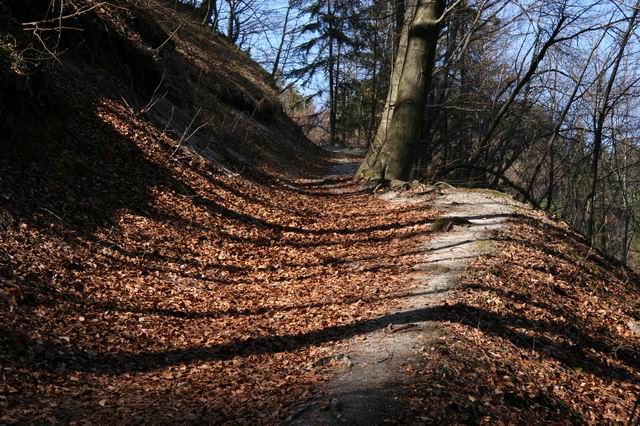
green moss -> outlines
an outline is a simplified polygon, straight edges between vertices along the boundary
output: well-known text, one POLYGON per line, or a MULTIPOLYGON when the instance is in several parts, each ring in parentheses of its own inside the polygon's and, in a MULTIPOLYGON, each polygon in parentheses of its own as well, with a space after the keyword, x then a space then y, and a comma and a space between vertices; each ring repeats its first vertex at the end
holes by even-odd
POLYGON ((512 200, 512 196, 510 195, 496 190, 480 188, 475 188, 473 189, 468 189, 469 192, 472 192, 484 194, 496 197, 497 198, 508 200, 512 200))
POLYGON ((451 190, 455 190, 456 188, 450 184, 446 182, 438 182, 433 185, 433 186, 439 188, 443 188, 451 190))
POLYGON ((575 423, 579 424, 583 424, 587 422, 586 421, 583 415, 579 412, 572 410, 571 411, 571 417, 575 423))
POLYGON ((188 195, 193 195, 193 190, 187 185, 177 180, 172 185, 174 191, 179 194, 181 195, 185 195, 190 196, 188 195))
POLYGON ((477 240, 476 243, 477 247, 482 251, 487 250, 491 248, 493 243, 489 240, 477 240))
POLYGON ((600 296, 606 296, 608 293, 607 289, 599 285, 594 283, 590 283, 589 285, 590 289, 600 296))

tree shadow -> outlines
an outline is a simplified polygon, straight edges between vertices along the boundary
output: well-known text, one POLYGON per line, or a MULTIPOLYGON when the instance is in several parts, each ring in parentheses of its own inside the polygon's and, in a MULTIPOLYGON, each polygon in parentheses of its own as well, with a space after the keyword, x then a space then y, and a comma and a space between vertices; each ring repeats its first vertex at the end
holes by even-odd
POLYGON ((33 370, 51 370, 62 362, 71 371, 117 374, 128 374, 152 371, 172 366, 222 360, 253 355, 294 351, 308 346, 346 339, 380 330, 392 324, 397 325, 424 321, 453 322, 480 329, 483 333, 505 339, 517 347, 538 352, 541 356, 555 359, 567 367, 588 372, 604 379, 616 378, 631 383, 637 383, 638 379, 634 371, 640 368, 640 360, 633 350, 613 346, 598 338, 594 338, 574 324, 556 324, 543 321, 531 320, 515 315, 502 315, 464 304, 458 304, 451 306, 439 306, 417 309, 391 314, 375 319, 358 321, 351 324, 339 325, 297 334, 255 336, 221 344, 187 348, 176 348, 158 352, 119 352, 89 354, 50 340, 37 341, 4 326, 0 333, 5 341, 13 342, 16 347, 26 348, 26 356, 8 361, 33 370), (625 367, 611 366, 604 362, 600 356, 614 354, 625 367), (519 329, 525 329, 539 335, 531 336, 519 329), (541 333, 548 333, 561 339, 551 339, 541 333))
MULTIPOLYGON (((511 220, 528 225, 537 230, 545 238, 531 239, 523 237, 501 236, 499 240, 521 245, 546 254, 551 257, 556 258, 571 264, 582 264, 586 261, 593 262, 598 269, 584 268, 585 272, 595 279, 606 279, 610 278, 609 272, 613 266, 617 268, 628 277, 630 285, 636 289, 640 287, 640 275, 616 259, 609 256, 597 248, 592 246, 586 238, 571 228, 566 229, 562 227, 537 218, 521 215, 517 215, 511 220), (564 251, 549 242, 555 240, 562 240, 572 247, 572 251, 564 251)), ((547 265, 543 268, 549 272, 554 272, 551 265, 547 265)))
MULTIPOLYGON (((88 93, 84 105, 69 105, 64 114, 52 112, 47 123, 32 123, 31 129, 19 146, 15 142, 4 145, 0 163, 3 172, 0 178, 0 186, 7 189, 8 206, 18 220, 46 230, 52 224, 79 235, 89 235, 99 228, 107 228, 114 225, 114 216, 123 209, 142 215, 153 208, 153 191, 159 189, 179 189, 185 186, 169 170, 140 149, 129 135, 117 130, 104 121, 100 107, 89 99, 97 99, 88 93)), ((160 144, 158 149, 168 149, 168 146, 160 144)), ((82 88, 77 87, 78 92, 83 93, 82 88)), ((132 132, 139 130, 133 127, 132 132)))
POLYGON ((324 308, 328 306, 346 306, 364 303, 378 302, 386 300, 393 301, 409 298, 444 293, 447 289, 440 289, 388 295, 384 296, 357 298, 349 298, 339 301, 291 304, 280 306, 264 306, 244 309, 232 308, 216 311, 191 311, 172 308, 165 308, 137 306, 116 301, 105 301, 82 298, 69 292, 55 291, 49 291, 47 301, 41 298, 29 303, 33 306, 52 306, 64 302, 73 303, 75 312, 81 314, 93 311, 129 313, 179 319, 212 319, 246 317, 257 316, 296 311, 304 311, 317 308, 324 308))

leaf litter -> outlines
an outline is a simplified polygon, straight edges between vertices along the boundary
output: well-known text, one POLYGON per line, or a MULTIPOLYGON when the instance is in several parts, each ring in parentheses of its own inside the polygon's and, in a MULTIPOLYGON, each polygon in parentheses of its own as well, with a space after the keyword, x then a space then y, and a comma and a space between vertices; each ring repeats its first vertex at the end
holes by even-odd
POLYGON ((411 248, 424 241, 436 212, 423 207, 402 207, 383 202, 347 179, 336 178, 318 185, 308 180, 280 184, 287 177, 250 171, 236 176, 195 155, 168 158, 166 136, 144 124, 118 104, 105 98, 93 106, 104 125, 133 145, 115 140, 103 161, 122 161, 132 155, 147 166, 108 173, 71 185, 56 174, 23 173, 21 168, 3 163, 3 182, 12 192, 5 209, 14 223, 0 231, 0 372, 0 421, 153 423, 170 421, 271 423, 284 419, 295 402, 307 398, 330 374, 323 360, 340 351, 341 342, 359 322, 381 316, 393 308, 410 283, 408 278, 414 259, 411 248), (137 188, 146 188, 144 201, 137 188), (107 203, 111 209, 108 216, 103 209, 107 203), (64 210, 66 201, 75 210, 64 210))
POLYGON ((544 423, 565 424, 635 424, 639 419, 638 403, 640 399, 640 336, 631 325, 639 319, 638 277, 633 271, 602 255, 562 222, 550 219, 542 213, 522 209, 506 229, 497 232, 492 239, 494 253, 472 261, 462 281, 448 302, 450 311, 441 323, 445 336, 423 350, 424 362, 417 372, 412 400, 414 416, 428 423, 471 423, 494 424, 544 423))

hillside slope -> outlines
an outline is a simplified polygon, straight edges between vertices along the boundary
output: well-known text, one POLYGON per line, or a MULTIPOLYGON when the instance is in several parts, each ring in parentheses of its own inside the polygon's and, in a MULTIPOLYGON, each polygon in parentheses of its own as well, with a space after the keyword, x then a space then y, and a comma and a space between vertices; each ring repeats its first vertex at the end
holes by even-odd
POLYGON ((268 75, 243 52, 198 24, 190 14, 173 10, 171 1, 136 2, 124 0, 106 3, 78 2, 82 7, 65 10, 65 14, 80 13, 77 17, 66 19, 62 31, 58 31, 57 17, 49 9, 50 2, 42 0, 26 3, 17 0, 4 2, 0 7, 1 43, 2 101, 3 158, 10 154, 30 162, 46 155, 74 150, 87 141, 120 133, 115 123, 105 125, 105 112, 143 127, 171 152, 178 146, 188 145, 200 152, 224 163, 299 172, 310 155, 319 155, 321 151, 307 140, 282 111, 275 88, 268 75), (37 32, 33 26, 19 23, 38 21, 48 16, 52 22, 39 23, 37 32))
POLYGON ((382 268, 379 256, 399 254, 423 236, 433 212, 388 206, 341 177, 319 182, 309 179, 345 165, 307 141, 280 110, 272 87, 259 67, 225 41, 211 36, 187 15, 158 2, 115 1, 67 21, 67 26, 83 29, 63 31, 58 47, 61 64, 28 48, 41 48, 19 23, 43 18, 49 1, 0 3, 2 36, 0 138, 0 423, 69 421, 114 422, 226 421, 273 422, 287 416, 291 407, 322 379, 312 361, 326 353, 340 334, 339 326, 383 314, 401 288, 402 272, 410 268, 411 258, 382 268), (362 257, 356 268, 345 258, 362 257), (389 248, 389 241, 402 237, 404 242, 389 248), (188 140, 192 130, 208 123, 188 140))
MULTIPOLYGON (((46 17, 49 1, 3 1, 0 12, 0 423, 282 423, 302 404, 323 394, 324 383, 334 375, 350 338, 366 342, 368 333, 390 324, 392 314, 415 291, 415 266, 425 259, 425 244, 438 233, 437 189, 407 195, 407 202, 391 203, 349 179, 359 158, 349 155, 332 155, 311 144, 281 111, 273 85, 257 65, 227 42, 209 34, 189 16, 189 9, 173 11, 172 2, 116 0, 69 19, 59 41, 55 30, 45 41, 57 45, 57 59, 51 58, 21 24, 46 17)), ((608 261, 563 225, 524 209, 505 232, 491 236, 499 255, 474 260, 462 286, 429 319, 439 326, 443 341, 421 351, 426 362, 407 369, 414 376, 411 419, 465 422, 499 419, 570 422, 620 420, 631 410, 638 385, 640 340, 631 327, 638 318, 638 278, 627 269, 608 261)))

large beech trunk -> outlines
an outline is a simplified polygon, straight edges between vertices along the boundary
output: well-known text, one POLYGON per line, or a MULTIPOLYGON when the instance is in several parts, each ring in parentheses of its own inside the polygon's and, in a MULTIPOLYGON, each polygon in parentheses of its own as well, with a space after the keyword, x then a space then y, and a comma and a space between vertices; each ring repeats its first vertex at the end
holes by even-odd
POLYGON ((414 7, 408 6, 405 15, 406 22, 410 22, 410 26, 404 25, 393 74, 386 105, 380 125, 369 151, 358 172, 359 177, 367 179, 409 180, 421 130, 425 107, 425 95, 430 82, 435 60, 435 55, 439 32, 441 25, 440 19, 445 9, 446 0, 417 0, 414 7), (402 44, 406 32, 406 47, 402 44), (413 15, 410 21, 406 18, 413 15), (397 83, 393 80, 397 77, 397 83))
POLYGON ((384 108, 382 114, 381 119, 370 145, 367 155, 359 168, 357 175, 362 178, 368 178, 376 165, 381 150, 387 140, 388 130, 394 111, 399 84, 403 69, 407 52, 408 41, 409 37, 409 29, 415 15, 417 4, 415 0, 408 0, 405 5, 405 9, 397 52, 395 58, 384 108))

